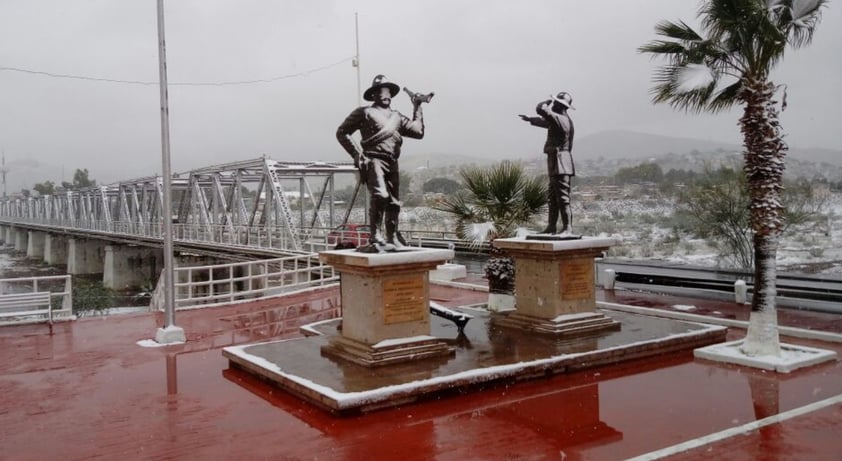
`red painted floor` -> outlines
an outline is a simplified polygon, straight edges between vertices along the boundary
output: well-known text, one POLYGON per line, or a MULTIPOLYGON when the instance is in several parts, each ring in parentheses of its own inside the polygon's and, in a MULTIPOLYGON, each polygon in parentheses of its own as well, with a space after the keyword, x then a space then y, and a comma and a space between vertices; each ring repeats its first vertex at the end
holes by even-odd
MULTIPOLYGON (((238 371, 230 370, 220 351, 223 346, 298 336, 297 326, 338 313, 338 290, 333 289, 277 301, 180 312, 176 322, 188 332, 187 345, 145 349, 134 342, 153 337, 160 320, 154 313, 90 319, 56 325, 51 337, 45 324, 0 328, 0 460, 268 459, 293 460, 609 460, 624 459, 842 394, 842 362, 829 363, 783 375, 695 360, 688 353, 500 387, 340 420, 238 371)), ((836 405, 750 434, 697 449, 672 459, 783 459, 840 460, 840 406, 836 405)), ((447 306, 483 302, 485 293, 434 286, 431 297, 447 306)), ((842 353, 842 344, 803 342, 842 353)), ((699 304, 703 301, 682 299, 680 304, 699 304)), ((739 337, 744 333, 733 329, 730 336, 739 337)), ((638 295, 637 306, 647 302, 638 295)))

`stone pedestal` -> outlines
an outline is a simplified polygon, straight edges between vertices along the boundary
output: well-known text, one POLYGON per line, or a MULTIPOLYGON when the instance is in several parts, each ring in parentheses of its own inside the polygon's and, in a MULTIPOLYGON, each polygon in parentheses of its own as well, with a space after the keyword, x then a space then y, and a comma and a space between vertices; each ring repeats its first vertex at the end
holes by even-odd
POLYGON ((431 335, 429 303, 429 271, 454 256, 451 250, 419 249, 408 249, 400 252, 377 254, 360 253, 355 250, 338 250, 321 252, 319 256, 321 261, 334 267, 341 274, 342 331, 321 349, 322 354, 370 367, 381 366, 432 357, 454 355, 454 349, 431 335))
POLYGON ((515 262, 515 311, 495 316, 494 325, 515 328, 563 337, 573 337, 620 329, 620 324, 596 310, 595 283, 595 259, 617 242, 610 238, 586 238, 576 240, 529 240, 517 238, 495 240, 495 246, 505 251, 515 262))

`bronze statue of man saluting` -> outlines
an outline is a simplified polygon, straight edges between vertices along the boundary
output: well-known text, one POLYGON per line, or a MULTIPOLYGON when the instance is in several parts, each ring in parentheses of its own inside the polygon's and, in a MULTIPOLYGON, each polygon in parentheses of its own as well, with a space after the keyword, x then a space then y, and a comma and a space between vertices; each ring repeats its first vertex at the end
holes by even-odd
POLYGON ((411 120, 390 107, 391 101, 399 92, 399 86, 378 74, 363 96, 366 101, 372 101, 373 105, 356 108, 340 125, 336 134, 338 141, 351 156, 359 169, 362 180, 366 183, 371 200, 369 219, 371 234, 369 245, 360 250, 369 252, 384 251, 403 246, 398 230, 398 220, 401 204, 399 197, 399 170, 398 161, 404 136, 419 139, 424 137, 424 124, 421 104, 429 101, 432 96, 413 93, 404 88, 410 95, 413 105, 413 116, 411 120), (362 138, 359 143, 350 135, 359 130, 362 138), (385 213, 385 226, 382 223, 385 213))
MULTIPOLYGON (((538 117, 531 117, 521 114, 520 118, 534 126, 547 129, 547 136, 543 151, 547 156, 547 164, 549 183, 548 191, 549 205, 548 227, 541 234, 557 235, 554 239, 581 238, 572 232, 571 189, 571 179, 575 174, 575 169, 571 152, 573 144, 574 132, 573 123, 568 113, 568 109, 574 109, 571 95, 566 92, 560 92, 549 100, 538 103, 536 110, 538 117), (560 214, 562 222, 562 229, 558 230, 556 225, 560 214)), ((536 236, 527 236, 528 239, 536 236)))

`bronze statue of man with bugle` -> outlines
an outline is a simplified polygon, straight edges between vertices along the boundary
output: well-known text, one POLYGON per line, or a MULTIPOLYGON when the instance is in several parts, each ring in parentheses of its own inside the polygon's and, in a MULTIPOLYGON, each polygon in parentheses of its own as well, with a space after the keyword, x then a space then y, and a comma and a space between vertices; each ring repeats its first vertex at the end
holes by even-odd
POLYGON ((336 135, 339 142, 353 159, 368 190, 371 201, 368 217, 371 228, 371 236, 368 245, 358 250, 366 252, 391 251, 406 245, 397 230, 401 204, 399 197, 399 159, 404 136, 419 139, 424 137, 424 124, 421 104, 430 101, 434 93, 423 95, 404 89, 410 96, 413 106, 412 120, 391 108, 391 101, 400 91, 399 87, 382 75, 376 75, 372 84, 364 93, 363 98, 373 103, 369 106, 360 107, 351 112, 338 128, 336 135), (351 135, 360 130, 361 139, 358 143, 351 135), (385 214, 385 225, 381 224, 385 214))

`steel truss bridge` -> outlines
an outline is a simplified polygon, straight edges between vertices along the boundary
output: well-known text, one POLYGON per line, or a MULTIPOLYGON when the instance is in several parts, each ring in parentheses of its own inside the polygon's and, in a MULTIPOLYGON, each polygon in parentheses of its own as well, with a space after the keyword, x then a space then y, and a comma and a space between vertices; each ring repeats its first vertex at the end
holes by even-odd
POLYGON ((67 234, 161 247, 163 239, 163 219, 173 219, 173 236, 176 247, 267 256, 313 252, 326 247, 325 231, 347 221, 357 199, 365 194, 353 163, 303 162, 281 162, 263 158, 210 166, 176 174, 172 178, 173 210, 163 211, 163 179, 159 176, 138 178, 105 185, 33 197, 13 196, 0 199, 0 224, 15 225, 67 234), (352 199, 340 204, 334 199, 336 175, 346 175, 346 183, 356 184, 352 199))

